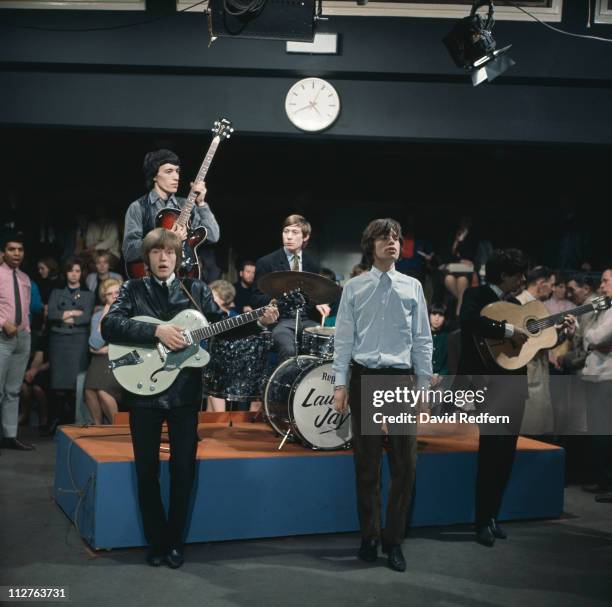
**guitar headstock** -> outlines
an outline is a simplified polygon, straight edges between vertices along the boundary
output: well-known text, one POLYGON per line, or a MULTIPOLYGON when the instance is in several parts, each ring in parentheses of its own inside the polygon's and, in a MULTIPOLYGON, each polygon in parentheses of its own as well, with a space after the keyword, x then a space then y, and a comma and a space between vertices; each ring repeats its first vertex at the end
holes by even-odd
POLYGON ((221 118, 215 122, 211 132, 220 137, 220 139, 229 139, 234 130, 230 121, 224 118, 221 118))
POLYGON ((297 310, 303 308, 306 304, 306 300, 300 288, 290 291, 275 299, 274 302, 281 313, 285 311, 286 312, 297 310))
POLYGON ((595 311, 604 311, 608 309, 612 306, 612 301, 610 297, 603 296, 593 299, 592 304, 595 311))

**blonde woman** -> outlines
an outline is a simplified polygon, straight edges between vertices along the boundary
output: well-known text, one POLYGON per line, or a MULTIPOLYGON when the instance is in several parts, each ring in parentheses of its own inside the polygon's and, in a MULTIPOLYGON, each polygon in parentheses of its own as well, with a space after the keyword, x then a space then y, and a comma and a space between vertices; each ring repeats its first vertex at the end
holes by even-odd
POLYGON ((100 334, 100 326, 102 319, 116 300, 118 296, 122 282, 120 279, 111 278, 101 281, 98 291, 99 299, 104 302, 104 307, 92 315, 89 343, 89 348, 92 355, 85 382, 85 400, 89 411, 96 425, 102 425, 105 420, 112 425, 115 414, 118 410, 118 401, 121 395, 121 390, 119 385, 108 367, 108 346, 100 334))

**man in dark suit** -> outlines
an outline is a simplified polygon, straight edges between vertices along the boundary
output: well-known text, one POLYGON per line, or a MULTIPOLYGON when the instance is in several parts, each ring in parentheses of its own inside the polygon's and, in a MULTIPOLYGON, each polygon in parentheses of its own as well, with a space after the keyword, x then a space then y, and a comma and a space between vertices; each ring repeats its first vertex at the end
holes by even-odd
MULTIPOLYGON (((271 272, 288 271, 301 271, 315 273, 319 273, 319 265, 304 251, 311 234, 311 227, 308 221, 301 215, 294 214, 287 217, 283 223, 282 237, 283 247, 259 259, 256 264, 255 285, 251 301, 254 308, 266 305, 270 301, 270 297, 262 293, 257 287, 258 280, 271 272)), ((295 312, 282 312, 278 323, 272 331, 272 337, 281 362, 295 355, 295 312)), ((315 315, 317 311, 322 315, 329 316, 330 309, 327 303, 315 306, 309 306, 300 315, 299 330, 319 324, 310 318, 315 315)))
POLYGON ((506 535, 497 522, 504 491, 510 477, 527 394, 526 367, 513 371, 506 371, 484 356, 479 346, 483 344, 485 338, 511 340, 518 350, 529 336, 520 328, 505 322, 494 321, 480 315, 486 305, 502 300, 510 301, 519 305, 519 301, 509 296, 520 289, 527 266, 522 253, 518 249, 496 250, 489 259, 486 268, 486 285, 467 289, 464 295, 460 316, 461 338, 461 352, 458 371, 459 376, 471 376, 472 385, 477 388, 487 387, 486 411, 493 415, 508 414, 511 421, 507 424, 481 424, 480 431, 476 486, 476 541, 487 546, 493 546, 496 538, 506 539, 506 535))

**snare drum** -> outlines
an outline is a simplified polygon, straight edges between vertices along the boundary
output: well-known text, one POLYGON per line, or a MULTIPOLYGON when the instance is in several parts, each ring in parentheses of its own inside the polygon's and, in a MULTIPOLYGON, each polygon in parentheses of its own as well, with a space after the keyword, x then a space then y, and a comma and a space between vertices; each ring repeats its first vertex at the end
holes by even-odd
POLYGON ((333 357, 334 345, 335 327, 326 327, 317 326, 305 328, 302 335, 301 346, 301 354, 327 359, 333 357))
POLYGON ((305 446, 313 449, 330 450, 348 447, 351 439, 351 427, 350 412, 336 412, 333 407, 334 397, 334 378, 331 361, 321 360, 313 356, 300 356, 285 361, 274 371, 266 385, 264 396, 264 410, 268 421, 279 434, 285 436, 288 432, 305 446))
POLYGON ((203 389, 205 394, 233 401, 244 401, 261 400, 266 376, 267 355, 272 346, 272 340, 271 333, 266 331, 259 334, 233 340, 212 340, 209 350, 211 357, 209 364, 203 369, 203 389))

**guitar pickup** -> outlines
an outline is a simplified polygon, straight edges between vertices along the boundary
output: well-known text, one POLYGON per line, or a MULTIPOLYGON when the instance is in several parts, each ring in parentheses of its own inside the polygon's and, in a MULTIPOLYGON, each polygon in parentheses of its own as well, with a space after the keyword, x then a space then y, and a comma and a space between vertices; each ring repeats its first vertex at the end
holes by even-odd
POLYGON ((109 362, 109 369, 113 370, 120 367, 134 365, 143 363, 144 361, 136 349, 120 357, 109 362))

